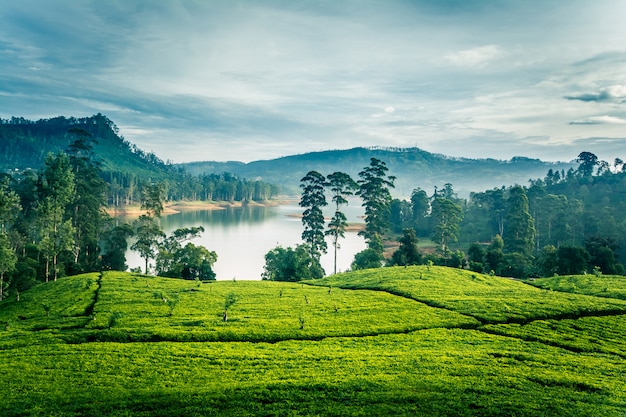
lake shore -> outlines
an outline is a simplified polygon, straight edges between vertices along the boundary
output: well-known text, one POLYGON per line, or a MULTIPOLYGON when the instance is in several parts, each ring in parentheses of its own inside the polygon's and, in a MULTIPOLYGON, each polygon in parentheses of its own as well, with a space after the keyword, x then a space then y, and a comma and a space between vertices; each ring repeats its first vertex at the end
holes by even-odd
MULTIPOLYGON (((295 200, 283 199, 278 200, 269 200, 261 202, 252 201, 242 202, 216 201, 180 201, 164 203, 162 215, 176 214, 184 211, 207 210, 224 210, 230 208, 248 206, 269 207, 292 203, 295 200)), ((120 216, 137 217, 147 212, 138 205, 130 205, 119 207, 109 207, 105 208, 106 213, 112 216, 120 216)))

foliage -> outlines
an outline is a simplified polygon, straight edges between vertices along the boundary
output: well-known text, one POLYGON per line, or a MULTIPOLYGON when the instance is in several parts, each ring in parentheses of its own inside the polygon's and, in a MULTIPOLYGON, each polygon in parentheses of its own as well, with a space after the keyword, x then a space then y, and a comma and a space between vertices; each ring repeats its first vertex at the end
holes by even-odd
POLYGON ((302 234, 302 241, 309 246, 311 257, 319 262, 321 255, 327 251, 327 244, 325 240, 324 228, 325 224, 324 215, 322 210, 327 204, 326 198, 324 192, 326 185, 326 179, 323 175, 316 171, 309 171, 301 180, 302 193, 299 205, 305 209, 302 218, 302 223, 304 227, 302 234))
POLYGON ((365 230, 358 233, 366 239, 371 249, 377 249, 372 247, 370 243, 377 237, 381 237, 389 227, 389 211, 392 198, 389 189, 394 187, 394 183, 395 177, 387 175, 388 168, 384 162, 376 158, 372 157, 369 165, 357 174, 360 178, 357 182, 360 186, 356 193, 363 201, 362 205, 365 209, 365 230))
POLYGON ((457 233, 458 235, 459 225, 462 219, 463 215, 461 207, 449 199, 443 198, 436 198, 432 204, 432 217, 435 224, 433 228, 432 237, 433 241, 438 242, 445 257, 449 250, 449 244, 458 240, 457 233))
POLYGON ((111 225, 108 230, 104 230, 101 236, 101 244, 102 254, 101 259, 103 270, 115 270, 124 271, 128 268, 125 255, 128 248, 128 239, 134 235, 134 231, 131 225, 123 223, 115 226, 111 225))
POLYGON ((323 277, 325 273, 316 257, 311 256, 311 250, 307 244, 300 244, 293 248, 289 247, 285 248, 278 246, 268 252, 265 256, 265 261, 264 270, 262 276, 263 280, 280 281, 298 281, 306 279, 317 278, 323 277))
MULTIPOLYGON (((142 184, 160 183, 164 185, 163 191, 167 194, 167 200, 221 200, 230 201, 269 200, 280 192, 280 187, 258 180, 246 180, 234 174, 221 171, 214 173, 199 172, 198 175, 192 175, 168 161, 164 161, 151 152, 146 152, 125 140, 114 123, 104 115, 99 114, 89 117, 79 118, 58 116, 54 118, 32 121, 22 118, 0 119, 0 154, 4 155, 0 162, 1 171, 23 171, 41 166, 48 152, 55 154, 67 150, 70 154, 99 163, 99 177, 108 184, 105 197, 108 205, 115 206, 133 204, 141 199, 142 184)), ((249 177, 258 177, 258 173, 249 177)), ((98 180, 90 175, 91 180, 98 180)))
POLYGON ((505 250, 510 253, 519 253, 523 255, 530 255, 534 247, 535 239, 535 232, 534 221, 529 212, 528 198, 523 187, 519 186, 514 186, 509 191, 509 195, 507 201, 507 207, 504 232, 502 236, 505 246, 505 250))
POLYGON ((355 254, 355 255, 351 268, 353 271, 365 269, 375 268, 379 268, 383 265, 384 258, 381 252, 378 250, 370 248, 367 248, 355 254))
POLYGON ((399 266, 416 265, 420 263, 421 257, 418 251, 417 246, 418 241, 414 229, 408 228, 403 230, 403 236, 399 239, 400 245, 398 249, 394 252, 390 261, 390 264, 399 266))
POLYGON ((165 235, 155 219, 148 215, 142 215, 133 223, 134 231, 135 241, 131 246, 131 250, 137 251, 145 261, 145 273, 149 273, 149 260, 156 257, 158 247, 165 235))
POLYGON ((334 250, 334 273, 337 273, 337 252, 339 248, 339 238, 345 237, 345 229, 347 226, 347 219, 344 213, 340 211, 340 207, 348 203, 347 197, 351 195, 358 189, 358 185, 348 174, 341 172, 335 172, 327 176, 328 183, 327 184, 332 194, 331 202, 335 203, 335 212, 328 225, 325 235, 331 237, 334 250))

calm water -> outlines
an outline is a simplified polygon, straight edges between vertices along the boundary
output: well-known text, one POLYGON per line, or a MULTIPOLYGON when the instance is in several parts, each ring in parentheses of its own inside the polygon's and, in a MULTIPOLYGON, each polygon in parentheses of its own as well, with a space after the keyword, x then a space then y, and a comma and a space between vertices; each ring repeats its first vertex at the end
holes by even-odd
MULTIPOLYGON (((236 279, 247 280, 260 280, 264 264, 264 254, 277 246, 292 247, 301 242, 302 224, 300 218, 296 217, 302 213, 303 209, 296 205, 282 205, 274 207, 245 207, 222 210, 209 210, 187 211, 162 217, 160 222, 164 232, 168 235, 177 228, 203 225, 205 232, 198 238, 191 241, 195 244, 204 246, 217 253, 218 259, 214 266, 218 280, 236 279)), ((340 240, 340 248, 338 252, 337 267, 338 272, 347 270, 352 262, 355 254, 366 247, 362 237, 358 236, 356 232, 346 232, 345 238, 340 240)), ((355 201, 341 208, 350 223, 362 223, 360 216, 364 213, 359 201, 355 201)), ((322 256, 321 263, 327 274, 332 274, 333 270, 334 249, 328 240, 328 253, 322 256)), ((143 271, 144 262, 136 252, 129 251, 126 255, 129 268, 140 267, 143 271)), ((332 210, 328 210, 327 216, 332 216, 332 210)))

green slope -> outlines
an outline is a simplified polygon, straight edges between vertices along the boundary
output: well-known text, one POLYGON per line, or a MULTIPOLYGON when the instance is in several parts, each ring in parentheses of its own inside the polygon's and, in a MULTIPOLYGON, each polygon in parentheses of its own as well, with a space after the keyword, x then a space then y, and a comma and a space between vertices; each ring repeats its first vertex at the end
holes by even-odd
MULTIPOLYGON (((548 291, 519 282, 452 269, 424 266, 404 268, 388 268, 343 274, 308 283, 221 281, 206 284, 115 272, 82 275, 40 285, 20 295, 20 299, 0 302, 0 378, 2 385, 0 415, 115 416, 236 415, 241 416, 312 415, 539 416, 623 416, 626 405, 625 357, 626 325, 626 302, 618 297, 599 297, 575 292, 548 291), (229 310, 229 321, 222 320, 225 297, 233 292, 239 299, 229 310)), ((611 283, 617 293, 626 291, 626 281, 611 283)), ((581 277, 592 286, 604 277, 581 277)))
POLYGON ((168 166, 153 154, 144 152, 128 142, 121 137, 115 124, 105 116, 99 114, 90 117, 82 118, 66 118, 62 116, 54 118, 35 121, 13 118, 12 122, 4 119, 0 125, 0 170, 4 171, 23 170, 28 168, 37 169, 43 165, 45 158, 49 152, 55 153, 65 151, 77 137, 71 133, 71 129, 81 129, 91 134, 94 140, 93 151, 104 172, 131 173, 141 178, 152 178, 159 179, 164 178, 172 172, 173 168, 168 166))

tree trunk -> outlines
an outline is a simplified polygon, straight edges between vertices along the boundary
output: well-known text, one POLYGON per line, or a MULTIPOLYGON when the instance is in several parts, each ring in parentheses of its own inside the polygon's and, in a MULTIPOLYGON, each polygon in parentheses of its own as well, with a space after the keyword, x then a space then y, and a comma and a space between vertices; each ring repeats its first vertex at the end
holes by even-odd
POLYGON ((334 274, 337 274, 337 253, 338 247, 337 249, 338 244, 337 243, 337 239, 335 239, 334 246, 334 274))

